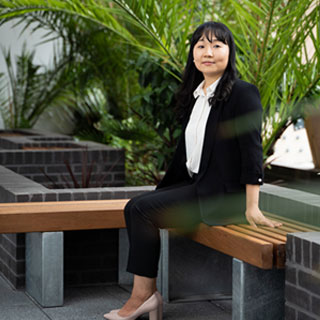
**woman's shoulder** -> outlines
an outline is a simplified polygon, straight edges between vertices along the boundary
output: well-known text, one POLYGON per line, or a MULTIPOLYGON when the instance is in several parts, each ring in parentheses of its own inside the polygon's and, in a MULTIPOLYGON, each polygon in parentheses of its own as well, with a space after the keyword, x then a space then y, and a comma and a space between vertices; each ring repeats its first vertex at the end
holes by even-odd
POLYGON ((236 91, 243 90, 249 90, 247 91, 254 90, 258 90, 256 86, 253 84, 240 79, 238 79, 234 82, 233 87, 233 91, 238 92, 236 91))

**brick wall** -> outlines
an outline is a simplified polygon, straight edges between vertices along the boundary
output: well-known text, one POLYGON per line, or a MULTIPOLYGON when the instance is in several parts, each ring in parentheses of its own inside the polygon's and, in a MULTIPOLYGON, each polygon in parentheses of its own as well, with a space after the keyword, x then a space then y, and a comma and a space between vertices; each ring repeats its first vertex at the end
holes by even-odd
MULTIPOLYGON (((124 187, 125 176, 124 171, 124 150, 92 142, 73 141, 72 137, 33 130, 17 130, 13 132, 5 132, 0 130, 0 202, 59 201, 129 198, 146 190, 142 188, 128 188, 124 187), (46 188, 51 185, 40 169, 42 169, 53 180, 59 185, 65 184, 62 178, 62 174, 71 182, 64 160, 68 161, 79 183, 81 182, 82 160, 87 157, 88 168, 94 162, 91 186, 95 186, 96 179, 104 175, 105 179, 101 187, 85 188, 52 189, 46 188)), ((92 231, 70 231, 65 233, 65 277, 66 285, 93 284, 117 281, 118 230, 94 230, 92 231)), ((12 235, 3 233, 0 237, 0 271, 15 288, 24 287, 25 279, 25 234, 12 235)))
MULTIPOLYGON (((73 286, 77 285, 110 283, 117 282, 118 272, 118 230, 110 229, 106 230, 70 231, 64 233, 65 239, 64 243, 65 259, 65 282, 67 286, 73 286)), ((153 186, 137 187, 109 187, 85 189, 72 189, 50 190, 39 184, 0 165, 0 202, 48 201, 93 200, 130 198, 155 188, 153 186)), ((25 234, 2 234, 0 237, 0 272, 15 288, 22 288, 25 284, 25 234)))
POLYGON ((320 232, 304 232, 302 233, 295 233, 287 235, 286 258, 286 278, 285 297, 286 301, 285 306, 285 320, 315 320, 320 319, 320 232))
POLYGON ((84 168, 87 172, 92 168, 92 172, 90 180, 90 187, 106 186, 124 186, 125 177, 124 172, 124 150, 89 141, 73 141, 71 137, 63 135, 58 135, 40 132, 33 130, 29 131, 25 130, 19 135, 6 135, 2 136, 0 130, 0 164, 24 176, 42 184, 50 189, 56 184, 55 188, 59 188, 74 187, 73 181, 67 167, 65 162, 68 162, 77 181, 81 185, 83 177, 87 178, 87 174, 81 174, 84 168))

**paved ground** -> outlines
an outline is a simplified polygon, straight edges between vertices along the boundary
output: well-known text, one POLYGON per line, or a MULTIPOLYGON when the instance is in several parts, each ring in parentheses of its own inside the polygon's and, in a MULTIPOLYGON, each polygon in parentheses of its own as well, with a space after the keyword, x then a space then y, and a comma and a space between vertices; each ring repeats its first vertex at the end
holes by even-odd
MULTIPOLYGON (((65 290, 65 301, 63 307, 51 308, 42 308, 21 290, 12 289, 10 285, 0 276, 0 320, 97 320, 103 320, 102 315, 111 309, 119 308, 126 300, 129 296, 128 291, 116 285, 93 287, 70 288, 65 290)), ((206 319, 223 320, 231 320, 231 300, 225 300, 223 301, 208 301, 196 302, 172 303, 164 305, 164 320, 187 320, 191 319, 202 320, 206 319)), ((144 316, 140 319, 148 319, 148 316, 144 316)))

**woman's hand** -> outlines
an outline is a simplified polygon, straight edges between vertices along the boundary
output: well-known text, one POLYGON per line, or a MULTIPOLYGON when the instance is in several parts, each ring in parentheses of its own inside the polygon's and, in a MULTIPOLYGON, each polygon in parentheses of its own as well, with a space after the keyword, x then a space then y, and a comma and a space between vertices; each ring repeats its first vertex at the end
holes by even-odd
POLYGON ((258 207, 259 206, 255 206, 247 208, 246 213, 245 211, 246 218, 250 225, 254 227, 257 227, 257 224, 262 225, 264 225, 270 227, 278 227, 282 226, 282 223, 275 221, 269 219, 265 217, 258 207))

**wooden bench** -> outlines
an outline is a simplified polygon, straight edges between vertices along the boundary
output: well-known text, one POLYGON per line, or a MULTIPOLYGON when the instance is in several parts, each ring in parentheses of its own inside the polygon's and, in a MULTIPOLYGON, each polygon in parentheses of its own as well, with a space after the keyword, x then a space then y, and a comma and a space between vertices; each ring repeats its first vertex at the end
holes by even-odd
MULTIPOLYGON (((120 229, 125 228, 123 211, 128 199, 115 200, 72 201, 58 202, 0 203, 0 233, 57 232, 71 230, 108 229, 115 228, 120 229)), ((262 270, 270 270, 285 269, 285 249, 287 233, 297 232, 320 231, 320 229, 268 213, 264 213, 269 217, 283 223, 282 227, 278 228, 260 227, 256 228, 246 225, 209 226, 201 223, 197 230, 192 234, 191 239, 199 243, 233 257, 243 262, 262 270)))
MULTIPOLYGON (((52 232, 56 231, 125 228, 123 211, 128 199, 115 200, 74 201, 54 202, 1 203, 0 204, 0 233, 52 232)), ((283 227, 277 228, 261 227, 255 228, 248 225, 209 226, 201 223, 196 232, 192 235, 192 239, 197 242, 234 257, 262 269, 285 268, 285 246, 287 233, 296 232, 320 231, 318 228, 268 213, 264 213, 269 217, 283 223, 283 227)))

